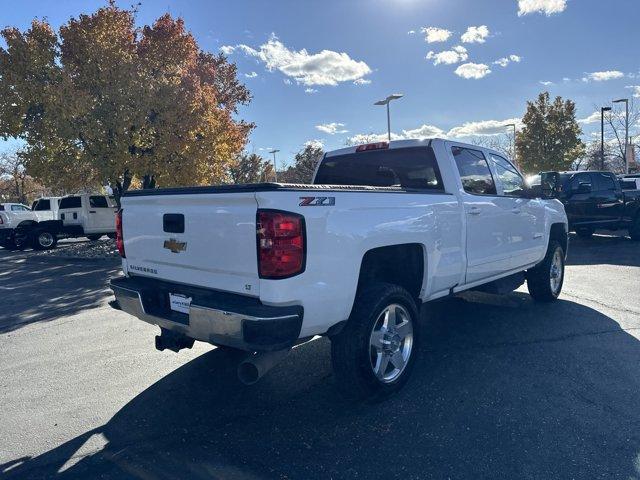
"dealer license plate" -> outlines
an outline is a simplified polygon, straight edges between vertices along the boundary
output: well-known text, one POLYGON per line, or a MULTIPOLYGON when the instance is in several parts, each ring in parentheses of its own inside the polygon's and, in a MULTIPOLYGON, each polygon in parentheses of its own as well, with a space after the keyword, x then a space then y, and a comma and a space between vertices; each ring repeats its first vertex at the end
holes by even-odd
POLYGON ((170 306, 171 310, 176 311, 182 313, 189 314, 189 309, 192 298, 184 295, 178 294, 169 293, 170 306))

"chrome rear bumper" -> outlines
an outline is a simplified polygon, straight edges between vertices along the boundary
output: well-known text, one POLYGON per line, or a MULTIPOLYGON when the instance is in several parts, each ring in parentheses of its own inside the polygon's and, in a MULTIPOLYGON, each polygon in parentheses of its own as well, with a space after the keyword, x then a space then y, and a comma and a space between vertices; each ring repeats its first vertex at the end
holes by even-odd
POLYGON ((292 346, 298 339, 302 323, 303 312, 301 307, 274 307, 261 305, 258 300, 243 296, 217 292, 150 279, 117 278, 111 280, 110 286, 114 293, 120 309, 146 322, 200 341, 227 346, 249 351, 265 351, 278 350, 292 346), (184 292, 193 298, 187 315, 167 310, 163 305, 164 292, 184 292), (236 309, 223 308, 224 303, 229 303, 229 295, 236 309))

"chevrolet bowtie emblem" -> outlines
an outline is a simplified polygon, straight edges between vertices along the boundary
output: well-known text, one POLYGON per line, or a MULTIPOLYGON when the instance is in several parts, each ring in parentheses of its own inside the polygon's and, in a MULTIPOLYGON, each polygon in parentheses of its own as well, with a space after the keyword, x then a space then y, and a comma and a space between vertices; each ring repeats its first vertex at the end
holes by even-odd
POLYGON ((169 250, 173 253, 178 253, 182 251, 186 251, 187 242, 179 242, 175 239, 171 238, 172 239, 166 240, 164 242, 164 248, 169 250))

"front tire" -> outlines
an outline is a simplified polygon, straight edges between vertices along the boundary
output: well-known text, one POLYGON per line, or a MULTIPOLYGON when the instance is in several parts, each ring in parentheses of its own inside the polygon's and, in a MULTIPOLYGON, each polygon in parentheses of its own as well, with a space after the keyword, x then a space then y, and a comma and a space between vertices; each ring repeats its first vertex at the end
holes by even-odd
POLYGON ((398 391, 406 384, 414 365, 419 346, 419 315, 414 299, 406 290, 398 286, 384 283, 376 283, 364 289, 358 294, 350 317, 342 331, 331 338, 332 344, 332 364, 338 387, 342 394, 351 399, 358 400, 381 400, 398 391))
POLYGON ((556 300, 560 294, 563 285, 565 269, 565 254, 563 249, 559 242, 555 240, 550 240, 547 252, 543 261, 539 264, 527 271, 527 285, 530 294, 535 301, 544 302, 551 302, 556 300))
POLYGON ((45 229, 34 232, 32 240, 32 247, 36 250, 49 250, 55 248, 58 240, 56 235, 48 230, 45 229))

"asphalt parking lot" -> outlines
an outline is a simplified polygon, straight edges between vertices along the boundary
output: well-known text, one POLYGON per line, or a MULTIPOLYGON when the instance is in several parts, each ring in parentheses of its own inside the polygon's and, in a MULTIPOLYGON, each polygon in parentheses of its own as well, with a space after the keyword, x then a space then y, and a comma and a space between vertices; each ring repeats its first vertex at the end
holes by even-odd
POLYGON ((640 479, 640 245, 624 238, 599 235, 588 241, 572 237, 564 290, 560 300, 552 305, 534 304, 523 289, 503 297, 475 293, 433 304, 424 318, 425 342, 411 382, 398 396, 377 405, 352 405, 338 397, 330 371, 329 342, 321 338, 298 348, 254 387, 243 386, 235 379, 235 359, 203 343, 178 354, 155 351, 152 341, 157 330, 109 307, 108 277, 118 274, 117 262, 67 262, 0 250, 0 477, 12 478, 201 479, 417 478, 640 479))

